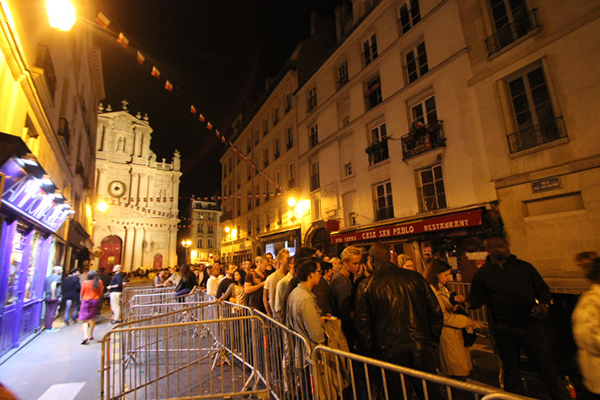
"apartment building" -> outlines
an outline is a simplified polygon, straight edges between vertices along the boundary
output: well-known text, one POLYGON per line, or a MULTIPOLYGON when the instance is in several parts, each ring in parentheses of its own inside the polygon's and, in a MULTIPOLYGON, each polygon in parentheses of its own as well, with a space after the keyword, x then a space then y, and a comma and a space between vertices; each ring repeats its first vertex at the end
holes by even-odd
POLYGON ((222 231, 220 222, 221 212, 217 203, 213 201, 204 201, 194 198, 191 202, 191 213, 192 220, 190 234, 190 238, 192 243, 188 250, 189 252, 189 262, 195 264, 203 263, 206 264, 212 263, 215 257, 220 255, 222 231))

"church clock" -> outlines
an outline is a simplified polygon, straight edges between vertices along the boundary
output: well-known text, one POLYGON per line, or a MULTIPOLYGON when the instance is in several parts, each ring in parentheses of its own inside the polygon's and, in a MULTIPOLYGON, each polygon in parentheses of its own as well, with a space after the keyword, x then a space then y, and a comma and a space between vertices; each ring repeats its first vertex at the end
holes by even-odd
POLYGON ((111 196, 117 198, 122 197, 125 193, 126 188, 124 183, 120 181, 116 180, 111 182, 110 182, 108 187, 108 191, 111 196))

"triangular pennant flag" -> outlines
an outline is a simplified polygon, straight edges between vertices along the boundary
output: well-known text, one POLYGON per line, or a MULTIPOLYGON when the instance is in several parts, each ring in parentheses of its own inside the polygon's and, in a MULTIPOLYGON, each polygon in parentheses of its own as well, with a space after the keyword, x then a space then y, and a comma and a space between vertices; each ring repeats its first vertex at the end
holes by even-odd
POLYGON ((165 85, 165 89, 171 92, 173 91, 173 85, 167 80, 165 85))
POLYGON ((218 130, 216 130, 216 135, 218 139, 220 136, 220 134, 218 130))
POLYGON ((137 60, 139 64, 143 65, 143 64, 145 60, 145 58, 140 51, 137 51, 137 60))
POLYGON ((97 22, 105 29, 107 29, 111 21, 101 12, 100 11, 98 15, 96 18, 96 22, 97 22))
POLYGON ((207 124, 207 129, 212 130, 213 128, 212 124, 209 122, 207 124))
POLYGON ((160 71, 154 66, 153 66, 151 74, 153 74, 151 75, 157 78, 157 79, 160 78, 160 71))
POLYGON ((223 135, 221 138, 222 143, 225 143, 226 141, 225 137, 223 135))
POLYGON ((199 121, 204 122, 205 120, 204 116, 201 114, 199 116, 199 121))
POLYGON ((191 107, 190 111, 192 114, 196 114, 196 109, 192 104, 191 107))
POLYGON ((117 42, 122 44, 124 48, 127 48, 129 43, 129 40, 125 37, 123 33, 120 33, 118 37, 117 42))

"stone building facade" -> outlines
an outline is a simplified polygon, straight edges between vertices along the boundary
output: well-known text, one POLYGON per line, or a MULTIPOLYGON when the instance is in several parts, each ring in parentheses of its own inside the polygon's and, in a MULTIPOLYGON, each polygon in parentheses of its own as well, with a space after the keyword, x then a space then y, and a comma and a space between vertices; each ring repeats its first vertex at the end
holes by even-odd
POLYGON ((143 117, 138 113, 135 117, 129 113, 125 101, 122 111, 112 111, 99 107, 96 164, 96 200, 98 204, 105 202, 108 206, 105 212, 97 212, 95 220, 94 242, 104 254, 96 260, 98 266, 110 270, 115 264, 121 264, 126 272, 140 268, 161 268, 176 264, 179 183, 181 175, 179 154, 176 150, 171 162, 157 161, 156 155, 150 148, 153 131, 149 124, 147 116, 143 117))

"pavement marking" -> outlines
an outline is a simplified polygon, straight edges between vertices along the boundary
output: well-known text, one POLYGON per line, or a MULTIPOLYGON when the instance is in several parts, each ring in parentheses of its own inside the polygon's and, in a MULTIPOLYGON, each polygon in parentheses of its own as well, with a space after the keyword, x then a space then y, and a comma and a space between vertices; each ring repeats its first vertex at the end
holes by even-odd
POLYGON ((73 400, 84 386, 86 382, 78 382, 76 383, 54 384, 37 400, 73 400))

